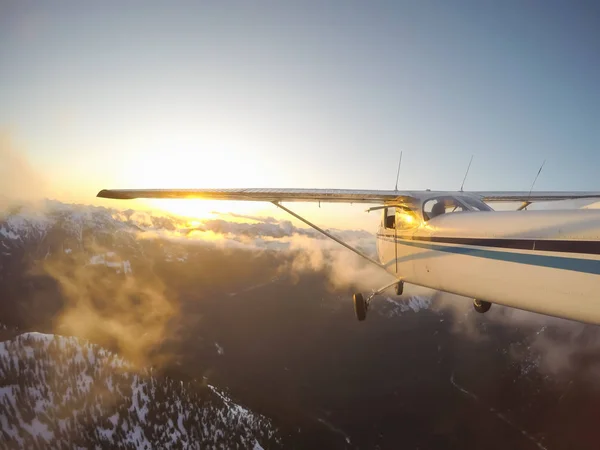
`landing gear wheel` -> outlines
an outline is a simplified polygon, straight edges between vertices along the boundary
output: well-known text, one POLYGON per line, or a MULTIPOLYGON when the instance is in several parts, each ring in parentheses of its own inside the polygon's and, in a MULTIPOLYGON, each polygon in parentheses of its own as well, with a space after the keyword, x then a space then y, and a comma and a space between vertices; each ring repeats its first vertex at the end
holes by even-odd
POLYGON ((405 282, 401 281, 395 286, 396 295, 402 295, 404 287, 404 283, 405 282))
POLYGON ((474 308, 476 312, 480 313, 484 313, 488 311, 491 307, 491 303, 486 301, 475 299, 473 301, 474 308))
POLYGON ((366 319, 367 309, 367 304, 362 294, 361 293, 357 293, 353 295, 354 310, 356 316, 359 321, 363 321, 366 319))

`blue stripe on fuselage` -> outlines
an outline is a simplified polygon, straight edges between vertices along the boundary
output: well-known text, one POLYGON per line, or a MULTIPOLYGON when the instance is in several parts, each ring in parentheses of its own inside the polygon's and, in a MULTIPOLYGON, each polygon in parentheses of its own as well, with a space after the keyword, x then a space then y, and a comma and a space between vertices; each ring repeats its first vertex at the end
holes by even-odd
MULTIPOLYGON (((586 259, 570 257, 565 257, 516 252, 508 252, 492 250, 488 250, 465 246, 449 246, 420 241, 407 240, 398 238, 398 244, 447 253, 464 255, 509 262, 559 269, 574 271, 584 273, 600 275, 600 260, 586 259)), ((407 260, 427 257, 424 255, 412 255, 405 258, 398 258, 398 260, 407 260)), ((395 258, 384 265, 387 267, 395 263, 395 258)), ((379 238, 394 243, 394 238, 379 238)))

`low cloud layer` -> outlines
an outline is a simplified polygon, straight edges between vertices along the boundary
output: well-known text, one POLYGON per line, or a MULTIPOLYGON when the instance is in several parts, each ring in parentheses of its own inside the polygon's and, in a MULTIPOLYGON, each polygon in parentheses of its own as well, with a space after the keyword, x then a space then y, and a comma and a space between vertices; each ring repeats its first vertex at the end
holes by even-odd
MULTIPOLYGON (((297 227, 291 221, 279 220, 269 217, 252 216, 253 223, 227 221, 223 218, 232 215, 229 213, 223 214, 222 218, 205 220, 190 226, 189 221, 175 217, 166 218, 156 218, 150 213, 133 213, 127 214, 115 212, 114 217, 132 224, 139 228, 138 239, 166 239, 180 243, 206 245, 225 250, 230 249, 256 251, 285 251, 290 257, 280 269, 281 274, 290 275, 293 279, 303 272, 327 272, 331 287, 337 289, 352 287, 369 292, 393 281, 392 276, 312 229, 297 227)), ((376 257, 375 235, 363 230, 347 230, 329 229, 333 234, 371 257, 376 257)))

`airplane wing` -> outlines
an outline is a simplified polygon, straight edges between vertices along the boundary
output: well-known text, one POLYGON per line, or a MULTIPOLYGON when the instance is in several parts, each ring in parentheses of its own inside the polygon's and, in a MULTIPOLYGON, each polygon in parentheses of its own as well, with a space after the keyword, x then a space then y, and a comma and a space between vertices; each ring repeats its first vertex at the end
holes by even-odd
MULTIPOLYGON (((395 201, 406 201, 412 198, 423 196, 444 195, 450 195, 454 192, 442 191, 405 191, 383 190, 333 189, 255 188, 226 188, 224 189, 137 189, 103 190, 98 193, 98 197, 113 199, 138 199, 142 198, 228 200, 243 201, 290 202, 322 202, 386 204, 395 201)), ((592 198, 600 198, 600 191, 575 191, 571 192, 551 191, 539 191, 535 192, 521 191, 470 191, 465 193, 476 195, 486 202, 531 202, 592 198)))
POLYGON ((535 191, 531 192, 525 191, 471 191, 468 193, 480 196, 484 202, 531 202, 549 201, 566 200, 592 198, 600 198, 600 191, 535 191))
POLYGON ((301 202, 329 202, 352 203, 384 203, 410 197, 412 193, 405 191, 367 190, 339 189, 286 189, 256 188, 244 189, 228 188, 226 189, 143 189, 103 190, 98 193, 97 197, 113 199, 133 199, 148 198, 171 199, 194 199, 217 200, 256 201, 277 202, 281 201, 290 202, 294 201, 301 202))
POLYGON ((271 189, 267 188, 247 189, 235 189, 167 189, 103 190, 98 193, 97 197, 112 199, 138 199, 142 198, 163 199, 193 199, 247 201, 259 201, 272 202, 280 208, 293 216, 377 266, 385 269, 385 266, 378 261, 311 222, 280 204, 284 201, 313 202, 369 203, 384 203, 394 201, 401 201, 408 196, 406 191, 354 190, 312 189, 271 189))

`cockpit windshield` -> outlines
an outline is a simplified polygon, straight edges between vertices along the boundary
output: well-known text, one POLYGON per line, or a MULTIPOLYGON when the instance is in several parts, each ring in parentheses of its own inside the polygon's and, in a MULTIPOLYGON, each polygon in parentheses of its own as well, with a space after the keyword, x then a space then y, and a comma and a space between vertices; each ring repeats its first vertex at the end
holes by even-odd
POLYGON ((460 197, 448 196, 443 196, 441 197, 433 198, 426 201, 423 206, 423 214, 426 221, 440 215, 449 213, 469 211, 491 211, 492 209, 483 202, 477 199, 465 196, 460 197))
POLYGON ((478 211, 492 211, 492 208, 482 201, 478 199, 470 197, 464 196, 466 197, 461 197, 460 200, 468 206, 471 210, 478 211))

